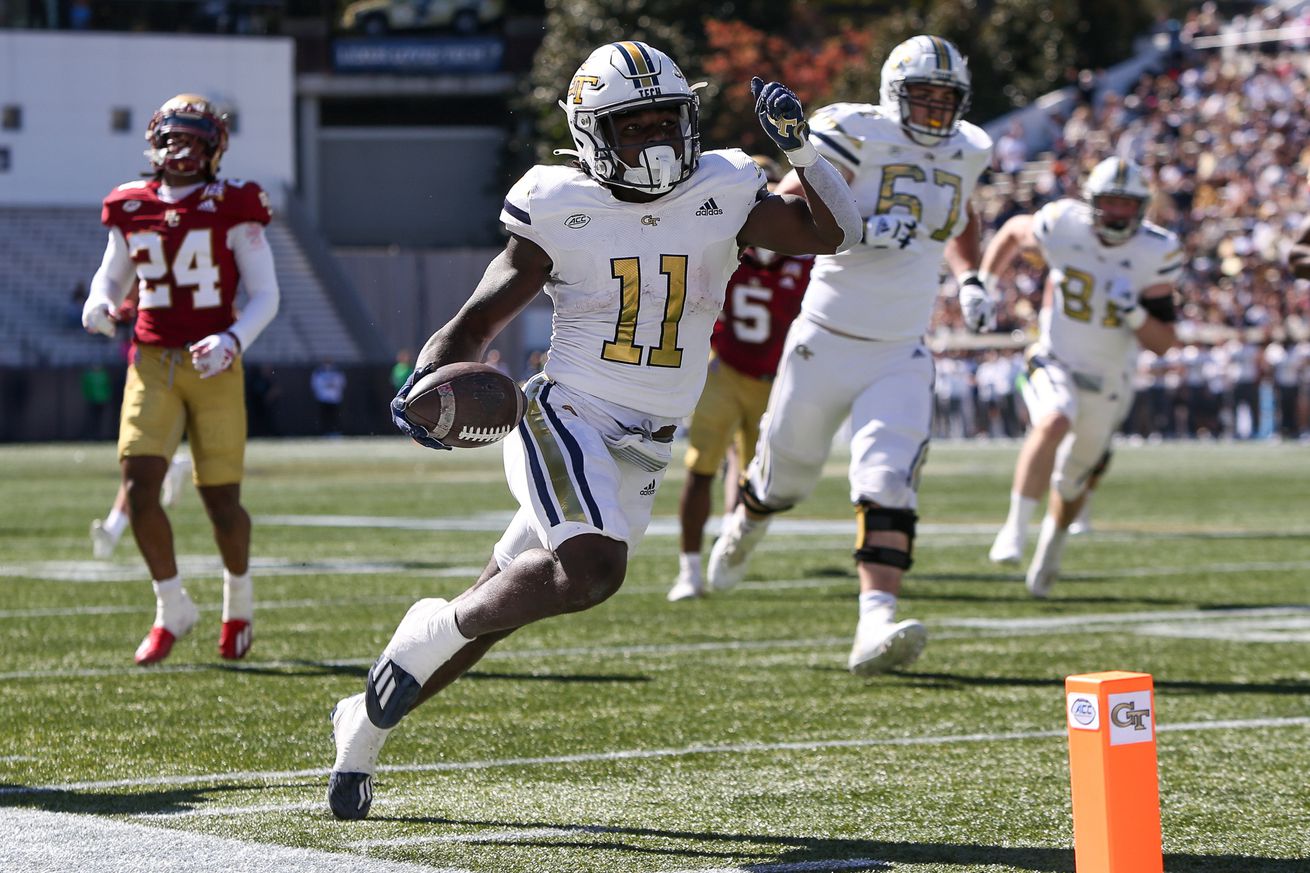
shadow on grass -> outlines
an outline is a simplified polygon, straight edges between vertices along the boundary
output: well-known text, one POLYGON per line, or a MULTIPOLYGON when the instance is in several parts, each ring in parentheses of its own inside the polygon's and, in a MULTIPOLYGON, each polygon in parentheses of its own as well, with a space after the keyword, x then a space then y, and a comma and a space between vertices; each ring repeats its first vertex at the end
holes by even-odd
MULTIPOLYGON (((588 825, 577 823, 459 819, 431 816, 373 816, 368 822, 457 827, 461 842, 521 848, 626 853, 634 857, 620 864, 622 869, 640 870, 639 857, 667 857, 706 860, 720 867, 727 861, 742 871, 767 870, 777 865, 806 864, 806 869, 823 870, 823 862, 832 862, 834 870, 884 870, 895 864, 950 863, 970 869, 990 865, 1044 873, 1074 873, 1074 856, 1071 849, 959 843, 839 839, 773 833, 765 834, 588 825), (564 833, 548 838, 529 833, 506 837, 504 830, 528 831, 547 828, 564 833), (641 844, 640 840, 678 840, 693 844, 685 847, 641 844), (485 840, 478 840, 476 828, 492 829, 485 840), (761 851, 755 847, 769 847, 775 851, 761 851)), ((19 807, 74 814, 117 815, 183 813, 202 809, 230 792, 248 793, 271 789, 321 791, 321 780, 309 779, 271 786, 262 783, 236 782, 192 788, 113 793, 29 789, 20 785, 0 784, 0 807, 19 807)), ((1305 873, 1305 860, 1241 855, 1208 855, 1173 853, 1165 855, 1165 867, 1172 873, 1305 873)), ((325 812, 306 812, 306 817, 326 818, 325 812)), ((342 828, 368 827, 362 824, 341 823, 342 828)))
MULTIPOLYGON (((522 848, 561 849, 709 860, 719 869, 725 861, 744 872, 770 870, 786 864, 805 864, 807 869, 822 871, 824 861, 832 863, 832 870, 887 870, 898 864, 950 863, 969 869, 997 866, 1044 873, 1074 873, 1074 854, 1071 849, 990 845, 977 843, 907 842, 823 838, 780 834, 757 834, 630 827, 594 826, 554 822, 480 821, 418 816, 374 817, 370 821, 454 826, 527 831, 545 828, 578 832, 544 839, 527 833, 514 837, 488 833, 486 840, 476 840, 476 833, 461 833, 461 842, 473 838, 478 844, 522 848), (695 844, 687 848, 638 844, 626 838, 666 841, 679 840, 695 844), (781 852, 760 852, 739 844, 773 847, 781 852)), ((1257 869, 1264 873, 1305 873, 1304 860, 1231 855, 1206 855, 1174 853, 1165 856, 1165 867, 1172 873, 1248 873, 1257 869)), ((635 858, 618 864, 621 869, 642 870, 635 858)))
MULTIPOLYGON (((970 675, 954 673, 936 673, 916 671, 898 671, 879 678, 883 680, 896 677, 902 680, 901 684, 927 688, 998 687, 1043 687, 1064 689, 1065 677, 1013 677, 990 675, 970 675)), ((1175 680, 1161 680, 1157 678, 1154 689, 1158 692, 1184 694, 1267 694, 1301 696, 1310 694, 1310 681, 1287 679, 1259 682, 1230 682, 1175 680)))
MULTIPOLYGON (((361 665, 350 665, 304 660, 285 662, 296 665, 291 667, 283 665, 267 667, 244 665, 212 664, 208 669, 252 675, 292 678, 338 676, 366 677, 369 667, 361 665)), ((596 683, 642 683, 652 681, 650 676, 635 674, 572 674, 468 671, 460 680, 515 680, 577 684, 596 683)))
POLYGON ((54 812, 101 815, 172 814, 201 810, 229 793, 247 794, 275 788, 280 791, 291 789, 321 789, 326 780, 299 780, 288 782, 280 782, 275 786, 262 781, 234 782, 131 792, 85 791, 34 788, 10 783, 0 783, 0 809, 7 807, 31 808, 54 812))

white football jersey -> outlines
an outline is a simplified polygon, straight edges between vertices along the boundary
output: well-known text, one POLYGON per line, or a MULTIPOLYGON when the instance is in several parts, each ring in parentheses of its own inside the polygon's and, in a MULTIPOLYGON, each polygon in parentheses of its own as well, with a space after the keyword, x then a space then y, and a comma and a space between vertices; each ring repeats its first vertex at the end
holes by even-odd
POLYGON ((802 308, 810 319, 846 334, 875 339, 911 339, 925 334, 939 290, 943 251, 948 240, 962 233, 968 222, 968 203, 977 181, 990 162, 992 143, 986 132, 963 121, 955 135, 928 147, 909 140, 897 121, 872 104, 837 103, 818 110, 810 120, 810 141, 830 162, 852 174, 850 187, 863 218, 878 214, 914 218, 917 222, 916 236, 906 248, 877 248, 860 244, 840 254, 818 256, 802 308))
POLYGON ((1122 322, 1106 295, 1117 280, 1126 279, 1137 292, 1162 283, 1172 283, 1183 262, 1183 250, 1176 234, 1145 221, 1134 236, 1120 245, 1106 246, 1094 231, 1091 208, 1084 202, 1072 199, 1062 199, 1048 204, 1037 211, 1032 229, 1049 268, 1048 280, 1053 290, 1051 310, 1042 312, 1040 345, 1069 367, 1093 374, 1121 373, 1134 367, 1138 346, 1135 334, 1122 322))
POLYGON ((509 232, 537 243, 550 257, 554 268, 544 288, 554 304, 551 342, 545 372, 551 379, 603 399, 658 416, 681 417, 691 413, 704 385, 712 327, 723 305, 726 285, 738 264, 737 235, 757 201, 767 193, 762 172, 744 152, 737 149, 706 152, 692 177, 652 203, 634 204, 618 200, 607 189, 574 167, 534 166, 508 193, 500 218, 509 232))

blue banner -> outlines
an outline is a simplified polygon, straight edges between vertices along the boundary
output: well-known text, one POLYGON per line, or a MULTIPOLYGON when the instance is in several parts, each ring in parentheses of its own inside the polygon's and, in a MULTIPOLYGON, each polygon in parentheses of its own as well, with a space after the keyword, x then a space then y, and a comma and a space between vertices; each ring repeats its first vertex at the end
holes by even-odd
POLYGON ((488 73, 500 71, 505 44, 499 36, 484 37, 361 37, 340 38, 333 41, 333 69, 340 73, 369 72, 429 74, 488 73))

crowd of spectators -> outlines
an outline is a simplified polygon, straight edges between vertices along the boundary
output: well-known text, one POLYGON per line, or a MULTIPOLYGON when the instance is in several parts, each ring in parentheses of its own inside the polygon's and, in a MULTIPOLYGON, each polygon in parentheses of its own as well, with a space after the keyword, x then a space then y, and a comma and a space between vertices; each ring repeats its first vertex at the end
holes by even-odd
MULTIPOLYGON (((1077 88, 1073 110, 1049 118, 1054 141, 1049 151, 1024 153, 1025 131, 1015 123, 997 141, 996 160, 978 198, 985 239, 1013 215, 1032 212, 1053 199, 1078 196, 1084 177, 1096 163, 1112 154, 1130 158, 1144 166, 1156 192, 1147 217, 1180 235, 1188 261, 1178 285, 1180 347, 1159 361, 1144 359, 1139 372, 1139 402, 1126 427, 1143 435, 1300 436, 1308 431, 1306 408, 1310 374, 1310 282, 1292 279, 1286 255, 1310 209, 1310 113, 1310 57, 1305 38, 1199 49, 1211 37, 1298 27, 1310 34, 1310 14, 1291 21, 1271 8, 1261 15, 1222 22, 1211 3, 1191 11, 1160 68, 1145 73, 1122 94, 1105 88, 1077 88), (1272 431, 1265 418, 1279 419, 1272 431)), ((1004 294, 996 346, 1020 347, 1035 336, 1043 275, 1037 267, 1022 263, 1001 281, 1004 294)), ((957 307, 939 307, 933 327, 935 347, 951 349, 962 330, 957 307)), ((985 360, 1014 356, 1005 350, 951 355, 955 362, 939 359, 949 370, 985 371, 985 360)), ((983 415, 970 423, 985 421, 994 432, 994 418, 983 415)), ((975 378, 974 392, 981 398, 983 380, 975 378)))

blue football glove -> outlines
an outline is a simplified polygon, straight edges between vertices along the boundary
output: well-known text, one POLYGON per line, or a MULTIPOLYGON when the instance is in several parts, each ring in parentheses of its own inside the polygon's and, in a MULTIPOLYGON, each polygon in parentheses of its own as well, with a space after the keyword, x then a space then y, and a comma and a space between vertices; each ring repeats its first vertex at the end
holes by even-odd
POLYGON ((800 101, 789 88, 778 82, 765 83, 760 77, 752 77, 751 91, 756 100, 755 110, 764 131, 787 155, 793 166, 809 166, 817 157, 817 152, 808 141, 809 130, 800 101))
POLYGON ((390 405, 392 420, 396 427, 421 445, 436 450, 450 450, 451 448, 429 434, 427 429, 410 421, 406 415, 405 401, 409 392, 417 380, 432 372, 431 368, 416 369, 409 376, 401 387, 390 405))

